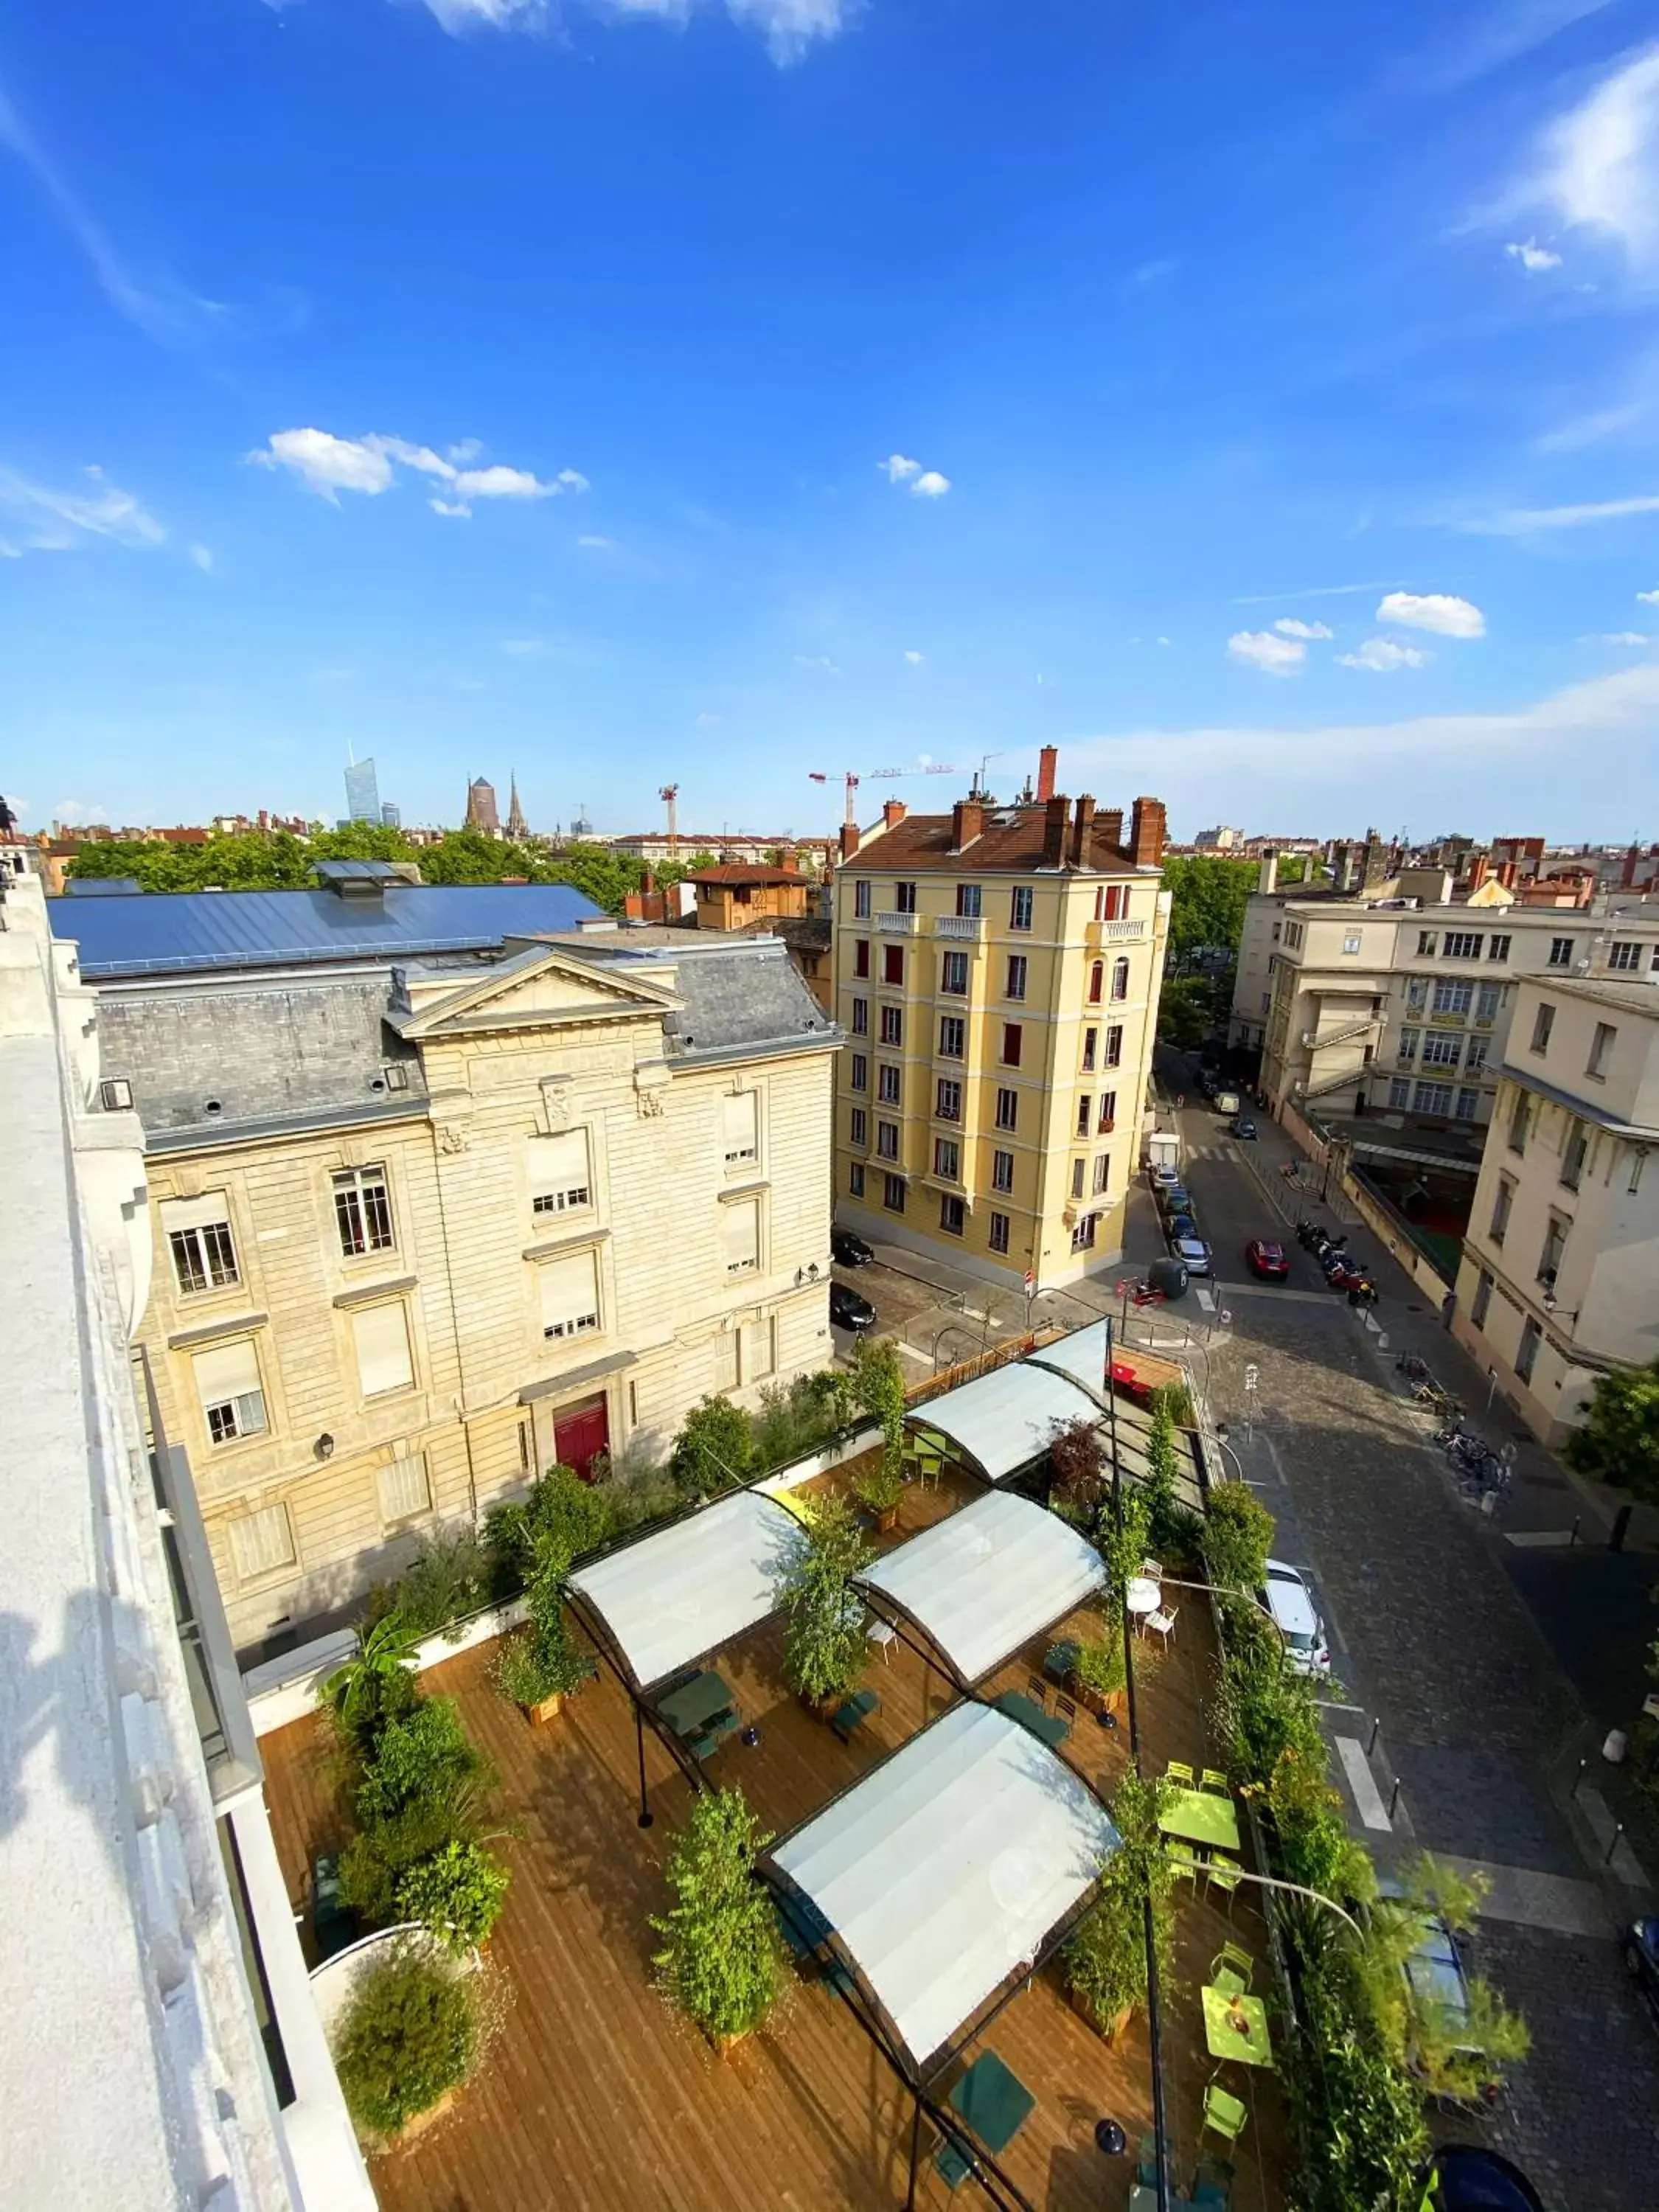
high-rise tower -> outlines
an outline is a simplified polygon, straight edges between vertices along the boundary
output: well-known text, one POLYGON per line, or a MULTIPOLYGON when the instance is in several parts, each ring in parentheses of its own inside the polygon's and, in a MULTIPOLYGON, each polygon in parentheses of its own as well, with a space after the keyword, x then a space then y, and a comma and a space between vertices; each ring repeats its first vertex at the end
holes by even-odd
POLYGON ((494 787, 485 778, 478 777, 470 783, 465 817, 465 825, 494 837, 501 833, 494 787))

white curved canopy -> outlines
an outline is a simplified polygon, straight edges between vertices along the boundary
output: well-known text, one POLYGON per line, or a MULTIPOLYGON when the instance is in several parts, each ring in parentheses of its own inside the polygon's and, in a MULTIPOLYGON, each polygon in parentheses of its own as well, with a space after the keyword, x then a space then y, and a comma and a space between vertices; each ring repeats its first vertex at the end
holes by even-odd
POLYGON ((911 1411, 911 1425, 935 1429, 949 1437, 989 1481, 998 1483, 1021 1471, 1046 1451, 1056 1429, 1081 1419, 1097 1424, 1101 1410, 1094 1399, 1072 1381, 1049 1369, 1019 1361, 996 1369, 911 1411))

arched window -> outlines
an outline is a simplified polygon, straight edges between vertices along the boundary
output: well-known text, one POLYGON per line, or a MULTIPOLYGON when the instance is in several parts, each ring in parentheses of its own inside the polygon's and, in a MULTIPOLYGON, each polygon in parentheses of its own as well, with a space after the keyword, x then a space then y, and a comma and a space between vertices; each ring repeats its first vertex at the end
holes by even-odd
POLYGON ((1097 961, 1092 963, 1091 970, 1088 994, 1089 1004, 1100 1003, 1103 994, 1104 967, 1103 962, 1097 961))
POLYGON ((1115 961, 1111 995, 1114 1000, 1125 1000, 1128 995, 1130 969, 1130 961, 1126 957, 1121 957, 1115 961))

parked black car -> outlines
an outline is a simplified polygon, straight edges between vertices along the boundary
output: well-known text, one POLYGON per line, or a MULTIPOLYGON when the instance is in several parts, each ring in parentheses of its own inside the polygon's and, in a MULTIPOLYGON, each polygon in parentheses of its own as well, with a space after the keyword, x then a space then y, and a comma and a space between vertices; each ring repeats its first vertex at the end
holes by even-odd
POLYGON ((1256 1124, 1253 1118, 1242 1114, 1235 1117, 1231 1126, 1231 1133, 1236 1139, 1249 1140, 1256 1139, 1258 1134, 1256 1124))
POLYGON ((848 1230, 837 1227, 831 1231, 831 1251, 834 1261, 844 1266, 855 1267, 872 1262, 875 1256, 872 1248, 864 1240, 848 1230))
POLYGON ((830 1291, 830 1316, 832 1325, 857 1333, 873 1327, 877 1318, 875 1309, 869 1301, 843 1285, 832 1283, 830 1291))

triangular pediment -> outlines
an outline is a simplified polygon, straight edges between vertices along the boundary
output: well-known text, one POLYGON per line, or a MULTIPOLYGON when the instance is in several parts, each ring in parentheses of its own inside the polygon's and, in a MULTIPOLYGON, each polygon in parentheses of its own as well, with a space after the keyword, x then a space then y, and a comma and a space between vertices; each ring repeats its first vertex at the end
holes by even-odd
POLYGON ((394 1024, 406 1039, 426 1039, 448 1035, 477 1035, 495 1030, 563 1027, 629 1018, 658 1020, 682 1005, 677 995, 659 982, 578 958, 560 949, 533 949, 515 954, 489 971, 423 1003, 394 1024))

